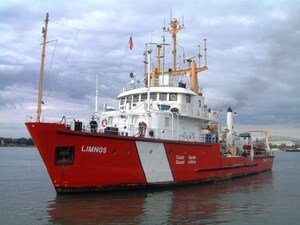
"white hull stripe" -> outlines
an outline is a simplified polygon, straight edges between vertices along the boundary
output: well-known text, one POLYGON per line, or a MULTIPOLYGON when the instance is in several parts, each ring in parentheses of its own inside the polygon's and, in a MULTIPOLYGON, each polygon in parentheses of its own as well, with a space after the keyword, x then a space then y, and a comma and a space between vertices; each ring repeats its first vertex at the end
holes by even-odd
POLYGON ((148 183, 167 182, 169 182, 174 181, 172 173, 169 164, 163 143, 149 142, 140 141, 136 141, 136 144, 138 152, 144 172, 148 183))

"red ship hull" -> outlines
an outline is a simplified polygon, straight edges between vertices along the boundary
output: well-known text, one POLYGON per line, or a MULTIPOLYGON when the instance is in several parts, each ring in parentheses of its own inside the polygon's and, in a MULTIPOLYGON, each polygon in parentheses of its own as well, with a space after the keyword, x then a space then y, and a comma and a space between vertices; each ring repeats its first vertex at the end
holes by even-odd
POLYGON ((248 156, 222 157, 220 153, 220 143, 205 143, 178 141, 136 137, 131 137, 101 133, 94 133, 68 130, 63 124, 30 122, 26 125, 44 162, 52 182, 57 192, 86 191, 106 190, 110 189, 137 188, 151 186, 174 185, 189 183, 194 183, 228 179, 241 176, 272 170, 274 156, 256 156, 252 159, 248 156))

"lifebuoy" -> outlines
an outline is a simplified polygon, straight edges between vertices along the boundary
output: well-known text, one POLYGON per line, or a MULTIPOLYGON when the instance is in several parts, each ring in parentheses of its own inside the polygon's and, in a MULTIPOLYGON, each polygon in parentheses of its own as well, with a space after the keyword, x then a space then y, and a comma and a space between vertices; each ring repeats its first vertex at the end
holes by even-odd
POLYGON ((103 119, 101 123, 103 127, 106 127, 107 125, 107 119, 103 119))
POLYGON ((217 112, 213 112, 213 117, 217 119, 218 117, 218 116, 217 112))

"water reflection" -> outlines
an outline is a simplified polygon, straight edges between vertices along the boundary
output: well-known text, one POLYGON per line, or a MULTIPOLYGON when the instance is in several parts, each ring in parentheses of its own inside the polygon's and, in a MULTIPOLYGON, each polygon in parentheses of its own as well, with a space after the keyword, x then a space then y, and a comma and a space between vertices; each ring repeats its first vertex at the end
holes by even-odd
POLYGON ((183 224, 212 224, 224 223, 232 221, 232 211, 239 212, 237 216, 245 216, 253 214, 257 215, 263 213, 270 209, 270 201, 262 201, 268 194, 272 188, 273 179, 272 172, 257 175, 239 179, 206 185, 198 185, 179 187, 166 190, 159 190, 151 191, 147 190, 131 192, 106 193, 74 195, 58 195, 48 206, 49 222, 57 224, 183 224))

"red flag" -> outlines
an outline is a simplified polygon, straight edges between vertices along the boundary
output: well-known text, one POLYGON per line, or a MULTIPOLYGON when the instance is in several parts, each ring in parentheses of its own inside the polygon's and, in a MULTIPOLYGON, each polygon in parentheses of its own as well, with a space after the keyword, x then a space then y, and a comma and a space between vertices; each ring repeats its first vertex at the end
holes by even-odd
POLYGON ((131 34, 129 41, 129 46, 130 50, 132 50, 134 45, 133 43, 132 36, 131 34))

